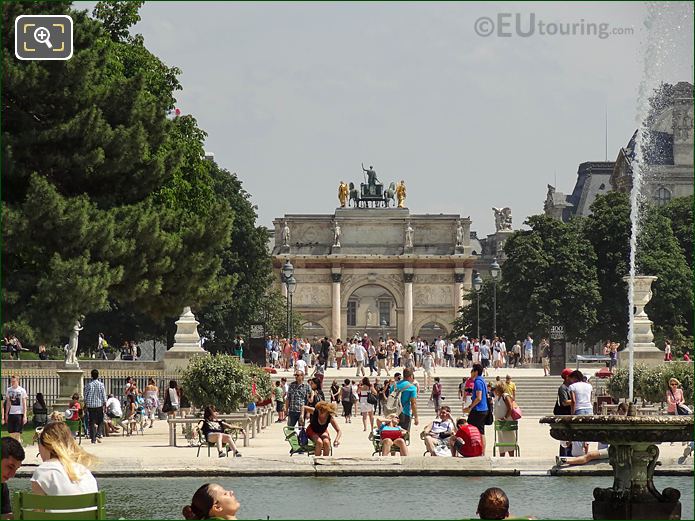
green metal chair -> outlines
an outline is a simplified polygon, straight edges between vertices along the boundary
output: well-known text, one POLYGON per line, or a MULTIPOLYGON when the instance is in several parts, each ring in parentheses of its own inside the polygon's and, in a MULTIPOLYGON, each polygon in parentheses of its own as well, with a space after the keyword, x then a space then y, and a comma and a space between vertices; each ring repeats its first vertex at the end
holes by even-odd
MULTIPOLYGON (((199 457, 201 448, 207 445, 208 457, 212 456, 211 455, 211 448, 214 447, 216 448, 216 442, 209 442, 205 437, 202 430, 202 419, 193 429, 194 431, 193 436, 197 435, 198 439, 197 446, 198 448, 196 457, 199 457)), ((238 429, 232 429, 230 430, 225 430, 225 434, 230 434, 235 444, 236 444, 238 437, 238 429)))
POLYGON ((290 449, 289 454, 291 455, 304 453, 308 455, 314 455, 315 449, 315 444, 312 440, 308 440, 307 444, 303 445, 300 443, 297 432, 294 427, 285 426, 283 429, 285 439, 290 445, 290 449))
POLYGON ((72 420, 67 420, 66 418, 65 422, 67 426, 73 434, 74 436, 78 438, 78 444, 82 445, 81 444, 82 437, 84 433, 84 425, 82 419, 72 420))
POLYGON ((493 447, 493 458, 496 454, 496 448, 507 448, 511 447, 515 449, 513 455, 520 456, 520 448, 518 444, 518 421, 495 420, 494 425, 495 439, 493 447), (498 442, 498 432, 509 432, 514 431, 515 439, 513 443, 505 442, 498 442))
POLYGON ((80 495, 62 496, 48 496, 32 494, 28 492, 15 492, 13 499, 13 512, 15 520, 101 520, 106 519, 105 506, 105 497, 104 492, 100 492, 80 495), (79 509, 90 509, 75 512, 79 509))

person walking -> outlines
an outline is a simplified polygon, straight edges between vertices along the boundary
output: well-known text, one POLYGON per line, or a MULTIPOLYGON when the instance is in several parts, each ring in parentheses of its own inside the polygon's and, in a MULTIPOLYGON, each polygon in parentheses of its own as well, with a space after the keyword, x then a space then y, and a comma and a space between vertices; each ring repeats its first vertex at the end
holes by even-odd
POLYGON ((417 408, 417 388, 414 382, 414 369, 407 367, 403 372, 403 380, 397 381, 390 387, 390 393, 396 392, 400 392, 400 398, 402 411, 399 415, 399 426, 408 431, 410 430, 412 419, 417 427, 419 420, 417 408))
POLYGON ((103 333, 100 332, 98 335, 97 355, 99 359, 106 360, 107 356, 105 351, 108 346, 103 333))
POLYGON ((544 377, 550 375, 550 356, 551 352, 550 345, 547 339, 543 338, 542 337, 539 347, 541 354, 542 365, 544 373, 544 377))
POLYGON ((6 398, 3 405, 4 409, 4 418, 7 425, 7 431, 12 438, 21 441, 21 434, 24 426, 27 422, 27 405, 28 395, 25 389, 19 385, 19 378, 13 374, 10 379, 10 385, 7 390, 6 394, 6 398))
POLYGON ((529 364, 533 363, 533 339, 530 333, 529 333, 526 338, 523 344, 524 356, 524 363, 529 364))
POLYGON ((346 378, 340 390, 340 397, 343 410, 343 415, 345 418, 345 423, 351 423, 352 410, 353 404, 353 392, 351 383, 350 379, 346 378))
POLYGON ((365 376, 364 362, 367 357, 367 352, 363 345, 359 342, 355 342, 354 347, 354 358, 356 369, 356 377, 365 376))
POLYGON ((390 376, 390 372, 386 366, 386 360, 388 355, 385 344, 384 344, 383 340, 379 342, 379 346, 376 354, 377 360, 377 376, 381 376, 381 371, 384 370, 387 376, 390 376))
POLYGON ((484 431, 489 410, 488 405, 488 391, 486 382, 482 376, 483 372, 483 367, 479 364, 473 364, 470 374, 474 381, 472 397, 472 403, 462 411, 469 414, 467 422, 479 429, 481 436, 482 453, 485 454, 485 435, 484 431))
POLYGON ((480 363, 483 369, 483 376, 488 376, 488 368, 490 365, 490 348, 489 341, 483 336, 483 340, 480 346, 480 363))
POLYGON ((278 420, 274 423, 282 423, 285 419, 284 413, 285 411, 285 392, 283 386, 279 380, 275 382, 275 386, 273 390, 273 398, 276 404, 276 411, 278 415, 278 420))
POLYGON ((430 399, 434 406, 435 414, 438 415, 441 408, 442 392, 442 385, 440 382, 440 377, 436 376, 438 377, 434 377, 434 382, 432 386, 431 394, 430 399))
POLYGON ((287 417, 287 422, 288 426, 293 427, 297 424, 301 416, 302 409, 308 402, 311 389, 309 385, 304 382, 304 373, 301 371, 295 371, 295 381, 290 384, 288 390, 285 402, 285 410, 287 417))
POLYGON ((98 436, 103 428, 104 416, 107 397, 103 383, 99 379, 99 373, 97 369, 92 369, 91 374, 92 380, 85 385, 84 392, 84 399, 87 410, 89 421, 89 431, 91 443, 101 442, 98 436))
POLYGON ((150 420, 149 428, 152 428, 158 412, 159 406, 159 390, 153 378, 149 378, 147 385, 144 390, 145 414, 146 419, 150 420))
POLYGON ((376 392, 366 375, 362 380, 359 388, 358 395, 360 411, 363 421, 363 431, 367 432, 367 418, 369 418, 369 433, 374 429, 374 406, 378 401, 376 392))

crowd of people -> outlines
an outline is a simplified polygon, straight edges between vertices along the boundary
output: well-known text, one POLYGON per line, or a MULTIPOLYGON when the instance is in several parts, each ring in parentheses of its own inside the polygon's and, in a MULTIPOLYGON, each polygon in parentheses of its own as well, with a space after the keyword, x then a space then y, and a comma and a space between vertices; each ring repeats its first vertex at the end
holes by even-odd
POLYGON ((430 342, 420 337, 411 337, 410 341, 404 344, 397 339, 381 337, 375 342, 365 333, 362 338, 355 336, 345 341, 326 337, 312 339, 296 337, 289 340, 278 336, 265 338, 266 362, 269 367, 287 370, 307 367, 312 368, 321 361, 324 367, 339 369, 355 369, 357 376, 374 375, 381 376, 382 371, 388 376, 393 368, 423 368, 429 376, 439 367, 455 367, 468 368, 477 363, 481 364, 487 377, 488 367, 501 368, 524 366, 538 360, 549 370, 549 343, 544 337, 534 352, 534 340, 530 334, 523 340, 508 344, 501 335, 490 338, 484 335, 479 339, 462 336, 455 340, 439 337, 430 342))

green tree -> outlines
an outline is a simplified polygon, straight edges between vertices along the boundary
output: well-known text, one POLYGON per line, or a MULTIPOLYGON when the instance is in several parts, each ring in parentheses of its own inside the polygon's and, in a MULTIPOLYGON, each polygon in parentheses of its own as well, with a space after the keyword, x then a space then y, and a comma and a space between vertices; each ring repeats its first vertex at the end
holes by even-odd
POLYGON ((233 210, 217 198, 192 212, 187 198, 175 205, 161 195, 175 182, 188 182, 192 189, 175 193, 198 196, 198 201, 214 191, 189 181, 201 173, 202 156, 193 161, 190 151, 202 147, 202 137, 188 120, 172 121, 167 117, 173 98, 172 68, 157 76, 148 65, 153 57, 137 48, 141 61, 124 59, 126 46, 142 47, 141 42, 116 41, 99 20, 90 19, 84 11, 69 10, 69 2, 20 2, 3 4, 3 82, 3 181, 2 206, 4 242, 14 246, 6 253, 2 268, 5 326, 21 335, 26 342, 50 341, 65 333, 78 315, 111 309, 144 314, 156 321, 178 313, 184 304, 201 305, 227 290, 231 280, 221 269, 220 252, 229 245, 233 210), (72 59, 64 62, 18 61, 13 54, 13 20, 20 14, 46 14, 70 14, 75 22, 75 51, 72 59))
POLYGON ((628 274, 629 253, 628 248, 630 236, 630 213, 629 200, 625 194, 618 192, 610 192, 604 196, 597 197, 591 208, 591 214, 582 221, 582 233, 591 244, 596 257, 596 268, 601 297, 597 304, 598 316, 602 318, 591 328, 588 339, 592 344, 599 341, 616 340, 623 342, 627 337, 628 306, 627 301, 627 285, 622 279, 628 274))
POLYGON ((502 267, 501 289, 504 296, 501 303, 501 312, 514 335, 519 336, 531 331, 538 336, 546 334, 550 325, 554 323, 564 324, 568 340, 575 341, 582 340, 597 321, 596 306, 600 298, 595 265, 596 258, 589 242, 581 236, 576 225, 562 222, 546 216, 536 215, 528 218, 525 223, 532 229, 515 232, 505 243, 504 251, 507 258, 502 267))
MULTIPOLYGON (((637 274, 655 275, 659 278, 652 285, 653 297, 645 310, 654 322, 657 335, 683 340, 686 333, 692 330, 692 278, 682 250, 674 234, 671 221, 657 208, 647 204, 643 208, 640 232, 638 237, 637 264, 637 274)), ((590 336, 591 340, 626 339, 628 315, 627 286, 623 279, 629 272, 630 201, 626 193, 610 192, 606 195, 598 197, 591 207, 593 213, 582 222, 583 233, 592 245, 597 257, 597 267, 601 296, 598 315, 603 318, 592 330, 590 336)))
POLYGON ((685 258, 686 264, 692 268, 693 264, 693 210, 694 200, 693 195, 686 197, 681 197, 673 199, 670 203, 661 208, 661 213, 671 221, 671 227, 676 238, 684 254, 685 258))
MULTIPOLYGON (((450 338, 455 338, 465 334, 468 337, 476 337, 478 333, 478 296, 475 291, 471 290, 464 295, 464 298, 468 303, 461 307, 456 318, 452 324, 452 329, 450 334, 450 338)), ((485 335, 490 336, 493 330, 493 285, 490 278, 484 279, 479 298, 480 306, 480 336, 485 335)), ((506 332, 502 322, 502 316, 499 312, 499 304, 504 299, 500 292, 500 286, 498 282, 497 292, 498 312, 497 320, 498 333, 503 336, 506 332)))

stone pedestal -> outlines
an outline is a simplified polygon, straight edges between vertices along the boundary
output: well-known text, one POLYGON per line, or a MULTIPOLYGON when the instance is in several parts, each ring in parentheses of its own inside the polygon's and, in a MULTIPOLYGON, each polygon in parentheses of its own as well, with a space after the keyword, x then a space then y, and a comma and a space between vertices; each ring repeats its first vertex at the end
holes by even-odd
MULTIPOLYGON (((636 309, 634 319, 633 333, 634 357, 634 362, 649 365, 655 365, 663 362, 663 352, 657 348, 653 341, 654 336, 652 330, 653 323, 644 310, 644 308, 652 298, 651 286, 654 281, 657 280, 657 276, 635 276, 634 290, 633 295, 634 305, 636 309)), ((629 350, 625 349, 621 352, 622 362, 626 364, 629 357, 629 350)), ((629 277, 624 277, 623 280, 629 283, 629 277)))
POLYGON ((188 364, 188 360, 194 356, 209 354, 201 347, 200 337, 197 330, 199 323, 192 312, 190 307, 185 307, 182 314, 176 323, 177 327, 177 332, 175 336, 175 345, 164 355, 164 364, 166 372, 178 371, 185 368, 188 364))
POLYGON ((53 405, 53 411, 64 412, 66 411, 74 393, 78 393, 82 399, 84 391, 83 371, 79 369, 67 369, 57 370, 60 380, 60 395, 53 405))

